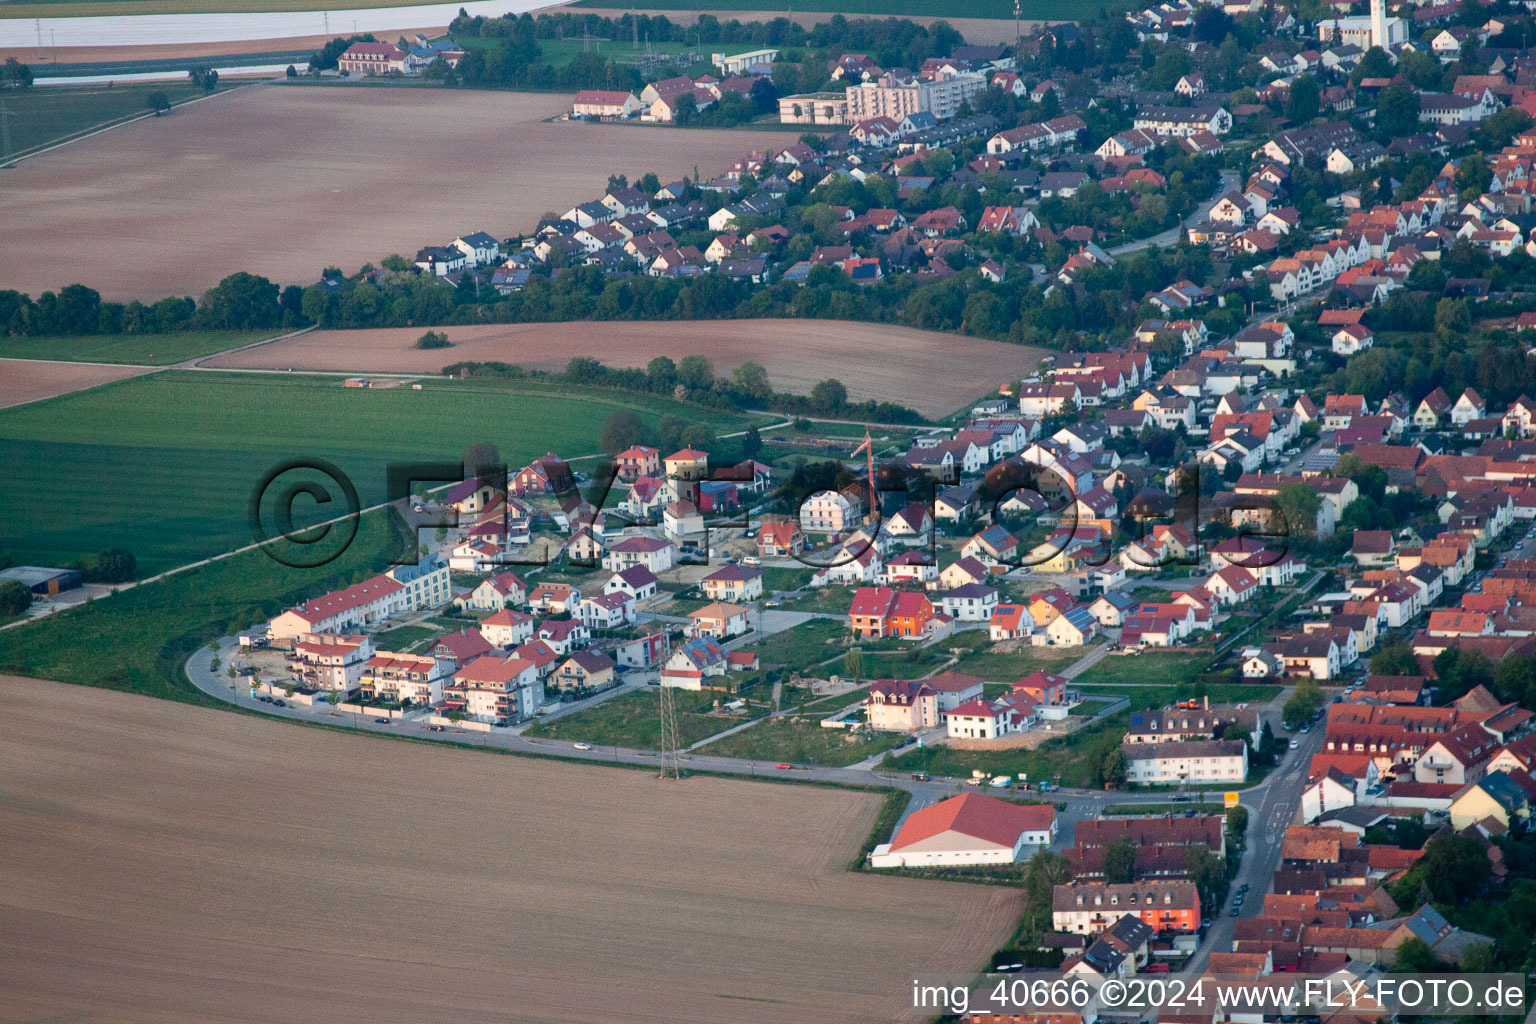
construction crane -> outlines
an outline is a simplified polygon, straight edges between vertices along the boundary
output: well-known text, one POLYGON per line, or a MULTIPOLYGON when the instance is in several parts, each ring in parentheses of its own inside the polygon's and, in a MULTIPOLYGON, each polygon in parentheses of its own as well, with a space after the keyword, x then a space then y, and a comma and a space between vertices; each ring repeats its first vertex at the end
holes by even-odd
POLYGON ((867 464, 867 478, 871 511, 874 511, 877 493, 873 457, 873 441, 868 427, 866 425, 866 433, 863 443, 851 453, 851 457, 855 457, 862 452, 866 454, 867 464))

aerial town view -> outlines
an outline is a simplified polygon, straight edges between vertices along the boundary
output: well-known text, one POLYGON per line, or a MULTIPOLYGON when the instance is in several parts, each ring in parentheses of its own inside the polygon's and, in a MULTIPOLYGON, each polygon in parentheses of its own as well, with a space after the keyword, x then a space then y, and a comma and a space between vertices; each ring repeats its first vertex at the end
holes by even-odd
POLYGON ((1370 1024, 1536 1018, 1523 1001, 1536 957, 1536 0, 811 0, 804 4, 507 0, 0 0, 0 1021, 521 1022, 533 1024, 1370 1024), (1406 1002, 1406 977, 1482 979, 1474 1004, 1406 1002))

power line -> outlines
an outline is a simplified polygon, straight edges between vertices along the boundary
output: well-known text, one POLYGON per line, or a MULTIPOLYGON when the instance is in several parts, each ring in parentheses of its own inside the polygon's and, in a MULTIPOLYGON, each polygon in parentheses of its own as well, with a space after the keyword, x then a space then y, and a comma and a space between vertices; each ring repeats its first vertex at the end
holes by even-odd
POLYGON ((664 682, 659 686, 660 720, 661 737, 659 747, 661 768, 660 778, 667 778, 670 774, 672 778, 680 778, 680 749, 675 704, 675 689, 664 682))

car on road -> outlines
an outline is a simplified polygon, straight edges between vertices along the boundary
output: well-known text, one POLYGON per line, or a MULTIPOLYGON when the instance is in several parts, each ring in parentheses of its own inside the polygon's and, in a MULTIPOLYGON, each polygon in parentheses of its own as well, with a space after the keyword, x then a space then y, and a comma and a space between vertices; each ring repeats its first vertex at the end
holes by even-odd
POLYGON ((931 781, 931 777, 929 773, 921 771, 911 772, 911 779, 914 781, 926 782, 931 781))
POLYGON ((375 723, 388 725, 392 723, 392 719, 384 717, 374 718, 375 723))
POLYGON ((793 765, 786 763, 779 763, 775 765, 776 769, 781 770, 793 770, 793 765))
POLYGON ((1298 740, 1292 739, 1289 743, 1289 749, 1293 750, 1298 749, 1299 745, 1298 740))
POLYGON ((281 699, 277 699, 272 703, 279 707, 287 707, 286 701, 281 699))
POLYGON ((428 728, 429 731, 437 732, 441 732, 445 731, 445 727, 441 725, 429 725, 428 728))
POLYGON ((1229 917, 1235 918, 1240 916, 1240 908, 1234 906, 1229 913, 1229 917))
POLYGON ((1212 923, 1211 919, 1207 918, 1202 920, 1200 927, 1203 929, 1208 929, 1212 923))
POLYGON ((591 750, 592 748, 590 744, 584 743, 575 743, 574 748, 578 750, 591 750))
POLYGON ((1239 886, 1237 891, 1243 893, 1247 893, 1250 889, 1249 883, 1244 883, 1239 886))

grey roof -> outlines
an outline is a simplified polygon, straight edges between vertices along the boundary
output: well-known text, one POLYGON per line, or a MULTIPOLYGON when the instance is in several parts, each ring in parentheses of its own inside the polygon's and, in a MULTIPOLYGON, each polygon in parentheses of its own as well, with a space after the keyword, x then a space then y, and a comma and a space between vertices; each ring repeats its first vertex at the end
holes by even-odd
POLYGON ((66 577, 73 573, 79 574, 77 570, 51 568, 32 566, 17 566, 0 570, 0 581, 11 581, 20 582, 29 587, 34 587, 58 578, 66 577))

